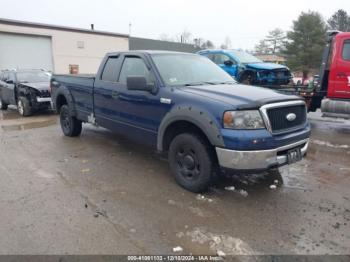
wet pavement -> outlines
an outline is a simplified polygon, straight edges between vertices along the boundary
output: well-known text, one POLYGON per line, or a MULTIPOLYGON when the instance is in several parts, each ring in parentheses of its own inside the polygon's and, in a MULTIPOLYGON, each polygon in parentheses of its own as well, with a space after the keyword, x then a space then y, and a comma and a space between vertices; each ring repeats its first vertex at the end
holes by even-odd
POLYGON ((154 150, 131 142, 102 128, 84 125, 82 135, 77 138, 64 137, 58 124, 57 116, 49 112, 21 119, 13 108, 0 113, 0 205, 1 212, 0 235, 0 254, 173 254, 173 248, 179 246, 184 250, 175 254, 215 254, 219 250, 228 254, 350 254, 350 121, 321 118, 317 112, 310 115, 313 130, 310 148, 306 159, 294 165, 281 168, 279 172, 266 174, 240 175, 220 178, 206 194, 198 195, 185 191, 176 184, 170 174, 166 160, 157 155, 154 150))

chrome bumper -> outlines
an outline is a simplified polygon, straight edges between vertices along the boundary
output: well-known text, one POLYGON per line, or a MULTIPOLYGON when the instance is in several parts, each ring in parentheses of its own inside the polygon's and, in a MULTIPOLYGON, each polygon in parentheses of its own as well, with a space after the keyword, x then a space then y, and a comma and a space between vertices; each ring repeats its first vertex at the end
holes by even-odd
POLYGON ((279 166, 287 164, 288 160, 286 154, 278 155, 278 153, 284 151, 303 145, 301 152, 302 156, 305 155, 308 148, 309 142, 309 138, 301 141, 281 147, 275 149, 254 151, 238 151, 225 149, 216 147, 216 151, 220 166, 226 168, 238 170, 260 170, 269 169, 270 167, 279 166))
POLYGON ((46 98, 43 98, 37 97, 37 102, 39 103, 48 102, 52 103, 50 102, 52 101, 50 97, 46 98))

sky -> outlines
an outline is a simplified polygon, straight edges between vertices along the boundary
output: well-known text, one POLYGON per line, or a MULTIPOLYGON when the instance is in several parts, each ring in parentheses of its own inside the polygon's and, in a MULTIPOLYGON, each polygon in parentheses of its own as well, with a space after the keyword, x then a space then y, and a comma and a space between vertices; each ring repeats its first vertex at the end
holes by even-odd
POLYGON ((228 36, 231 41, 231 48, 252 49, 270 31, 277 27, 286 30, 290 30, 293 22, 301 12, 318 11, 326 20, 339 9, 345 9, 350 15, 350 0, 334 0, 330 1, 318 0, 221 0, 116 0, 18 0, 0 0, 0 17, 17 20, 83 28, 90 29, 90 24, 94 24, 96 30, 101 30, 129 34, 129 24, 131 23, 131 36, 159 39, 163 33, 171 37, 178 36, 185 30, 190 32, 192 38, 202 38, 211 40, 216 46, 220 46, 228 36))

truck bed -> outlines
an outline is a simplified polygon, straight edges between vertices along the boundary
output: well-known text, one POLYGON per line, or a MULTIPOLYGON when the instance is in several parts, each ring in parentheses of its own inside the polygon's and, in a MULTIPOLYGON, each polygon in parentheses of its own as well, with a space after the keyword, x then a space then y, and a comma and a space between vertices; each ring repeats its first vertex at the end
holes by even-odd
POLYGON ((68 75, 62 74, 60 75, 54 75, 51 81, 57 81, 68 89, 71 94, 74 101, 75 107, 80 115, 81 119, 87 120, 88 115, 93 114, 93 90, 95 78, 95 75, 68 75))

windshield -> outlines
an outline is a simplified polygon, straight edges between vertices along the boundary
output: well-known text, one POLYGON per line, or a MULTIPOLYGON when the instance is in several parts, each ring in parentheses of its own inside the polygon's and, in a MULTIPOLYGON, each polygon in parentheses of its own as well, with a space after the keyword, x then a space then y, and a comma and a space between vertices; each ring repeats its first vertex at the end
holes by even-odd
POLYGON ((43 71, 24 71, 22 72, 17 72, 17 78, 18 82, 36 83, 37 82, 49 82, 50 80, 51 74, 47 72, 43 71))
POLYGON ((167 86, 176 86, 210 84, 235 83, 232 77, 211 61, 205 57, 197 55, 187 54, 156 54, 152 56, 153 60, 156 65, 161 76, 163 80, 167 86))
POLYGON ((231 50, 227 52, 229 53, 239 60, 240 62, 244 64, 251 63, 262 63, 263 61, 250 54, 243 51, 233 50, 231 50))

